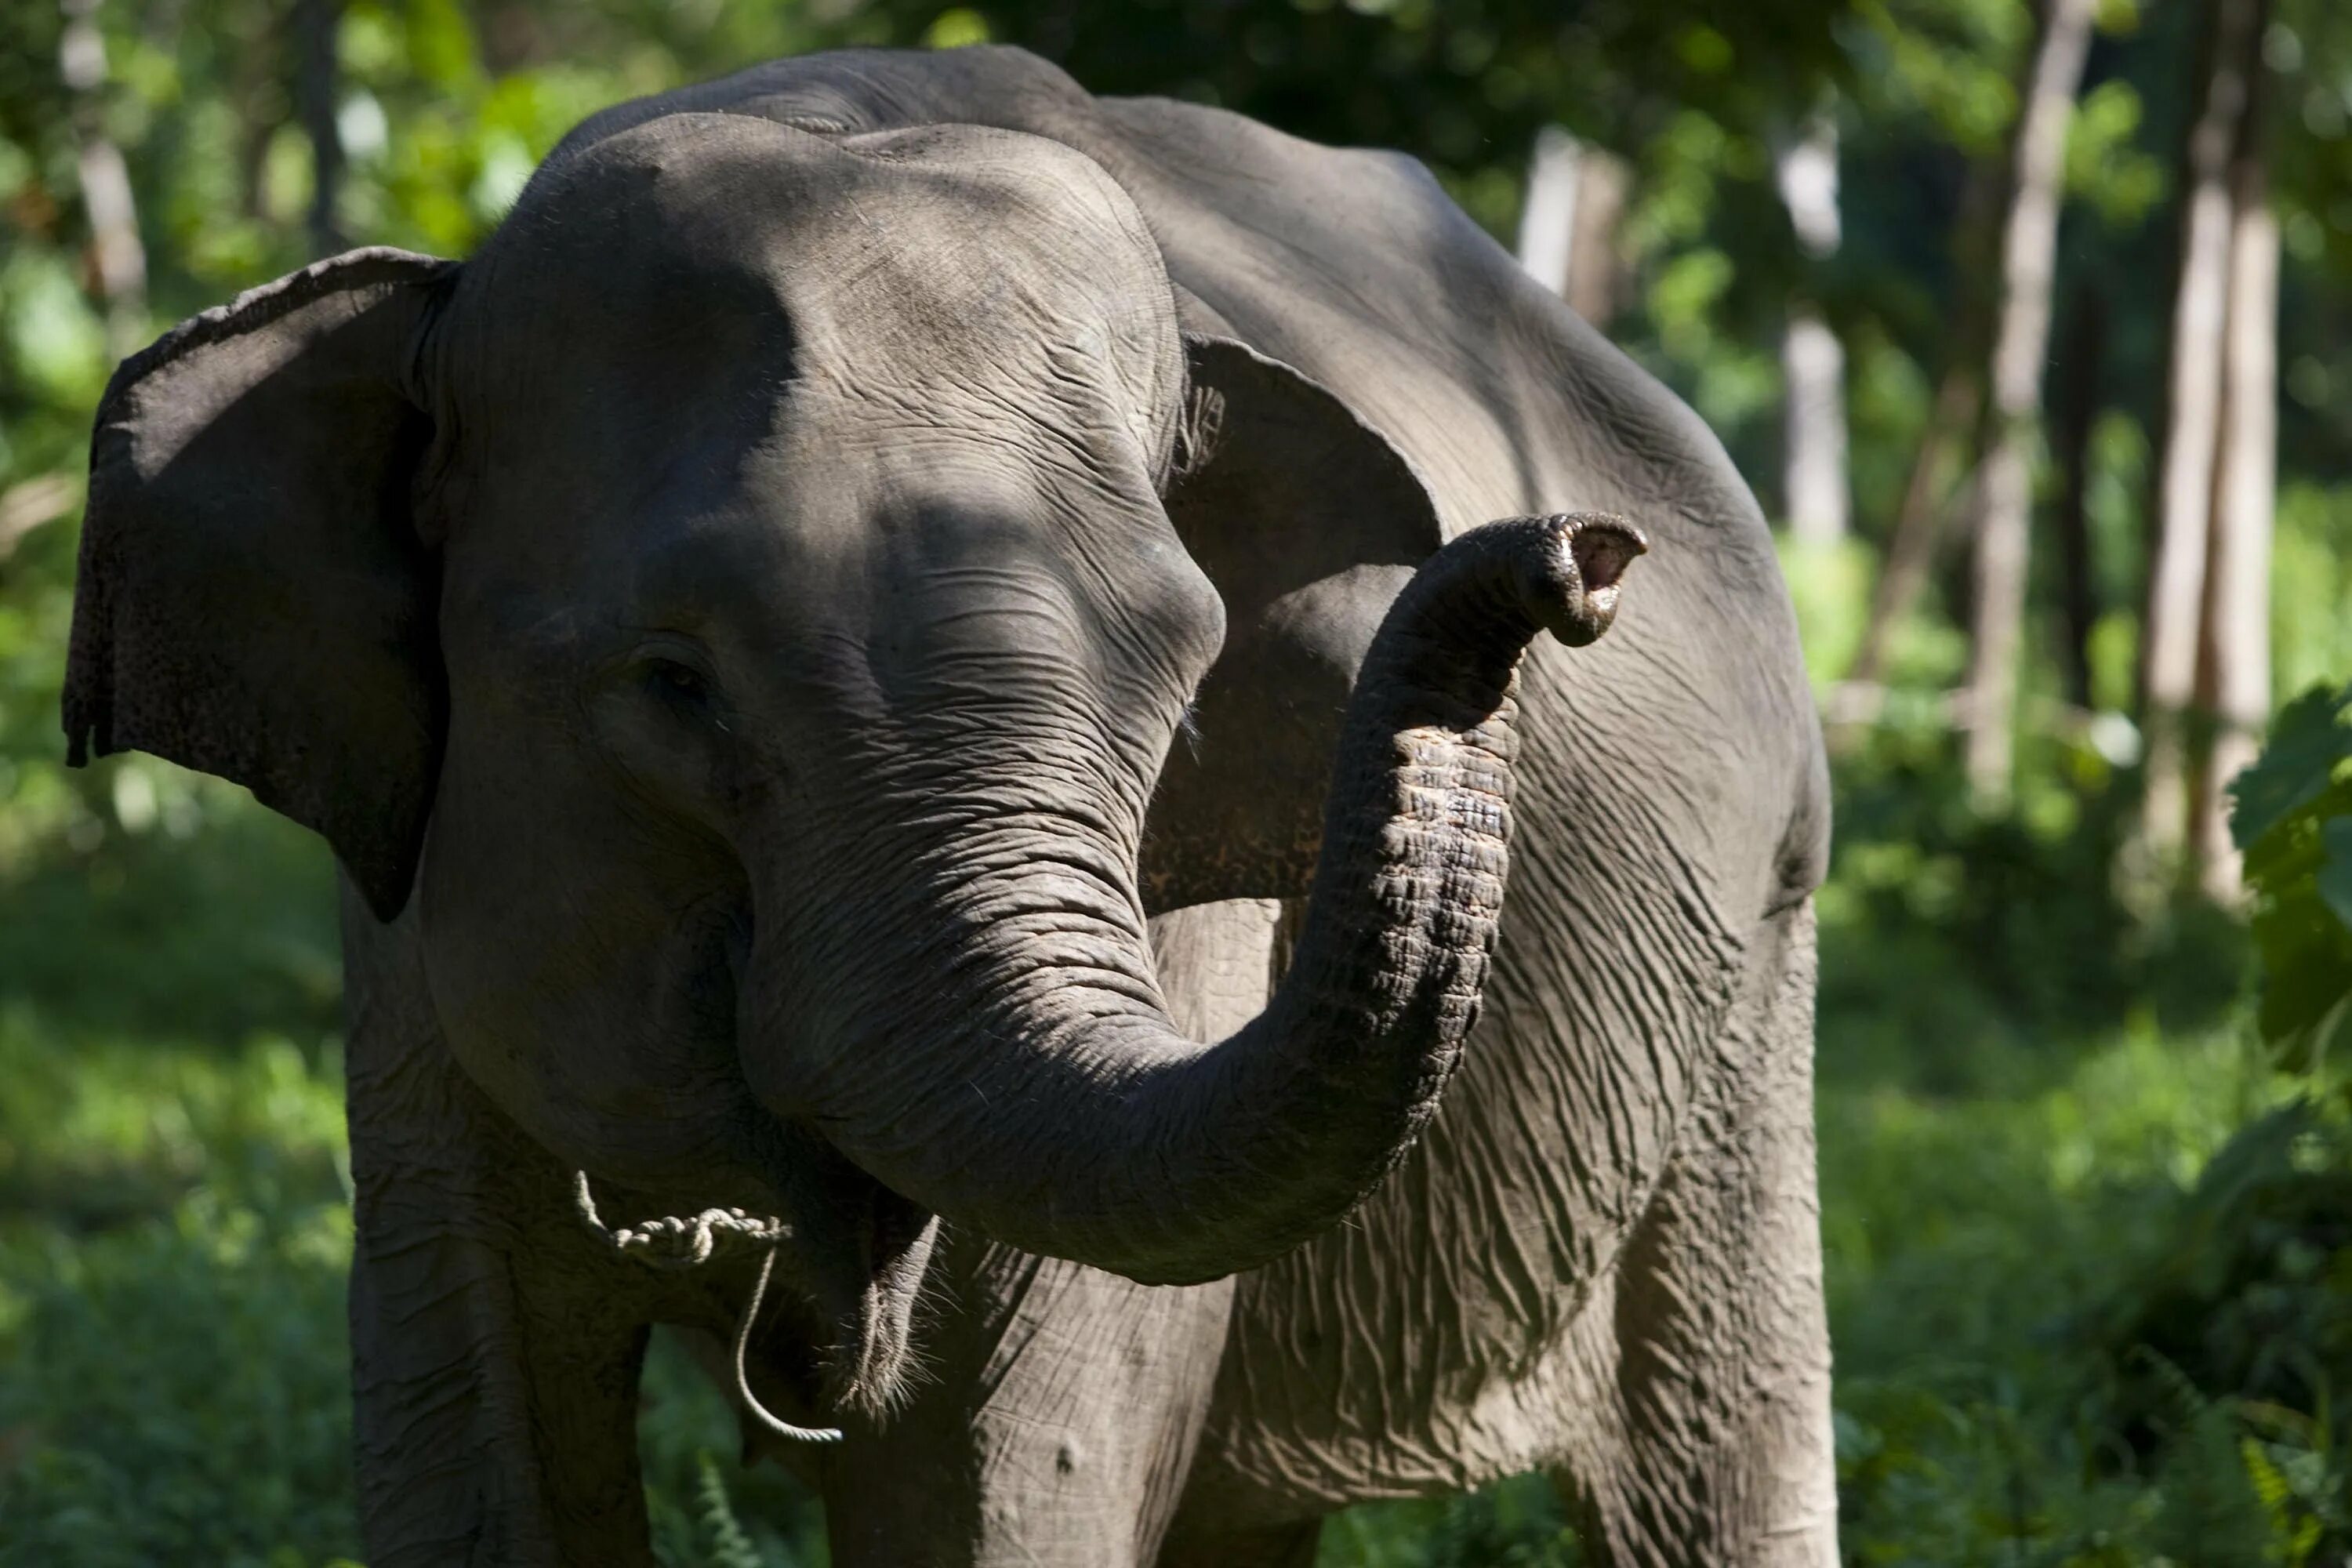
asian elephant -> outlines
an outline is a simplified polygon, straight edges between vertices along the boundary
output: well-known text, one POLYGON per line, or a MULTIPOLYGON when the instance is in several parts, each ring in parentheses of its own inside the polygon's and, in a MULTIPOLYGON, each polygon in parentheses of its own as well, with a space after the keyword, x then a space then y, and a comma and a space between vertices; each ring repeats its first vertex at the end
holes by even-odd
POLYGON ((1596 1561, 1827 1565, 1836 1536, 1811 1103, 1814 889, 1828 836, 1825 766, 1787 595, 1759 508, 1697 418, 1514 266, 1407 158, 1311 146, 1227 112, 1166 100, 1097 99, 1018 49, 797 58, 597 114, 565 139, 470 260, 365 249, 323 262, 186 322, 121 368, 100 412, 64 716, 74 757, 138 747, 229 778, 330 839, 344 869, 356 1247, 351 1299, 362 1519, 372 1563, 647 1563, 635 1386, 650 1325, 673 1324, 723 1368, 757 1258, 646 1269, 581 1222, 573 1172, 614 1224, 731 1205, 791 1226, 743 1352, 761 1404, 847 1434, 832 1447, 751 1435, 823 1490, 836 1563, 1307 1563, 1328 1511, 1546 1468, 1571 1498, 1596 1561))

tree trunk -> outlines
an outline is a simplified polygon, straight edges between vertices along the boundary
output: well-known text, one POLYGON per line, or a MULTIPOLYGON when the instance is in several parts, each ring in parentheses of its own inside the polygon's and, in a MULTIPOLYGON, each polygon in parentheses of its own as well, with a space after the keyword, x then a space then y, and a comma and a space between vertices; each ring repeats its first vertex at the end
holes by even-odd
MULTIPOLYGON (((1845 358, 1842 343, 1811 300, 1801 298, 1791 304, 1783 345, 1786 420, 1785 504, 1789 531, 1797 542, 1812 545, 1832 543, 1845 536, 1849 521, 1848 435, 1844 397, 1845 358)), ((1841 242, 1835 124, 1825 116, 1816 121, 1803 138, 1780 148, 1777 157, 1778 184, 1802 252, 1817 263, 1834 255, 1841 242)))
POLYGON ((78 175, 91 237, 91 266, 105 310, 110 351, 119 358, 134 352, 147 338, 145 258, 128 170, 121 152, 107 134, 104 112, 108 62, 103 37, 97 24, 98 0, 61 0, 60 73, 71 104, 78 175))
POLYGON ((2231 237, 2231 167, 2252 91, 2264 0, 2210 0, 2203 100, 2186 148, 2186 201, 2168 381, 2168 419, 2158 498, 2158 531, 2151 568, 2142 641, 2143 724, 2147 738, 2145 787, 2135 852, 2153 871, 2176 860, 2186 827, 2189 754, 2187 722, 2195 694, 2198 639, 2220 434, 2222 357, 2229 307, 2231 237))
POLYGON ((1979 368, 1990 330, 1990 292, 1970 281, 1985 273, 2001 177, 1995 164, 1980 162, 1970 166, 1953 224, 1954 245, 1963 262, 1950 340, 1935 401, 1917 447, 1890 536, 1861 644, 1846 679, 1863 687, 1878 681, 1893 636, 1929 574, 1945 523, 1973 487, 1961 483, 1972 460, 1984 401, 1979 368))
POLYGON ((1626 276, 1619 250, 1618 229, 1630 195, 1631 170, 1623 161, 1601 149, 1586 147, 1579 161, 1576 222, 1571 231, 1570 268, 1564 294, 1569 305, 1589 322, 1604 330, 1625 302, 1626 276))
POLYGON ((1974 491, 1972 482, 1955 488, 1947 478, 1956 449, 1965 448, 1980 414, 1982 387, 1972 369, 1963 361, 1948 367, 1937 390, 1935 405, 1917 448, 1875 587, 1865 631, 1846 679, 1860 685, 1876 682, 1884 668, 1890 641, 1928 575, 1947 519, 1974 491))
POLYGON ((2231 904, 2242 895, 2242 864, 2228 829, 2228 784, 2257 755, 2270 705, 2269 585, 2275 483, 2277 319, 2281 235, 2269 201, 2264 163, 2250 129, 2233 175, 2222 407, 2210 537, 2200 698, 2212 715, 2212 739, 2203 760, 2191 845, 2200 887, 2214 900, 2231 904))
POLYGON ((2014 182, 2002 252, 2002 300, 1992 366, 1992 443, 1983 468, 1973 575, 1971 661, 1968 684, 1966 763, 1971 791, 1980 805, 1996 806, 2007 799, 2012 767, 2013 724, 2030 545, 2032 463, 2038 433, 2042 374, 2048 342, 2065 146, 2092 32, 2096 0, 2050 0, 2016 138, 2014 182))
POLYGON ((1620 304, 1623 271, 1618 261, 1616 232, 1631 183, 1622 161, 1582 143, 1560 127, 1549 126, 1538 134, 1518 232, 1518 256, 1524 268, 1594 325, 1605 328, 1620 304))
POLYGON ((1524 269, 1545 287, 1564 298, 1570 276, 1576 211, 1580 144, 1567 131, 1556 125, 1544 127, 1537 135, 1518 228, 1517 257, 1524 269))
POLYGON ((2063 567, 2060 658, 2069 701, 2085 710, 2095 708, 2089 644, 2098 614, 2086 505, 2091 437, 2099 406, 2100 375, 2106 337, 2107 308, 2105 292, 2095 284, 2086 282, 2075 289, 2053 433, 2063 487, 2056 520, 2063 567))
POLYGON ((346 162, 337 116, 337 41, 342 0, 298 0, 293 20, 296 35, 297 89, 294 95, 313 156, 313 193, 308 221, 313 255, 322 258, 339 253, 348 247, 335 211, 346 162))
POLYGON ((5 562, 26 537, 42 526, 70 512, 82 495, 82 477, 69 472, 49 472, 26 479, 0 490, 0 565, 5 562))

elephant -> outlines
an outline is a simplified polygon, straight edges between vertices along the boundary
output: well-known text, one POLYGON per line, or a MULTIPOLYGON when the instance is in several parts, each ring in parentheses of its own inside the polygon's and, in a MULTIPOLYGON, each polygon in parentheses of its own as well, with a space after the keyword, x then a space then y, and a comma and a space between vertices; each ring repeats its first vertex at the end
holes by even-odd
POLYGON ((1596 1562, 1822 1565, 1837 1552, 1811 1100, 1813 909, 1830 831, 1826 764, 1788 594, 1759 507, 1697 416, 1516 266, 1407 156, 1315 146, 1213 107, 1094 96, 1035 55, 992 47, 815 54, 604 110, 565 137, 470 259, 354 250, 191 319, 120 367, 99 413, 63 709, 71 761, 135 747, 235 781, 331 843, 342 870, 354 1248, 350 1300, 360 1520, 373 1564, 650 1563, 634 1425, 648 1333, 674 1331, 740 1390, 746 1441, 819 1489, 836 1563, 1307 1564, 1334 1510, 1549 1471, 1596 1562), (631 1246, 692 1233, 699 1263, 642 1268, 631 1246))

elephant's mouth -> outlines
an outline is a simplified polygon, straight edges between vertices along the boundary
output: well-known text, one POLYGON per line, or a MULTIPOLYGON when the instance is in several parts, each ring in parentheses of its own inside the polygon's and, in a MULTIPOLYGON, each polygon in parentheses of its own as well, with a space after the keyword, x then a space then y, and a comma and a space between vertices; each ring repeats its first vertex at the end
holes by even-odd
MULTIPOLYGON (((743 1082, 744 1152, 791 1227, 782 1279, 803 1292, 824 1326, 814 1346, 821 1404, 873 1417, 887 1410, 901 1391, 911 1355, 911 1314, 937 1230, 937 1216, 879 1183, 805 1123, 773 1116, 743 1082)), ((741 1077, 738 1013, 756 928, 748 905, 736 903, 704 917, 690 942, 706 956, 703 1022, 713 1037, 735 1042, 733 1069, 741 1077)))
POLYGON ((764 1255, 749 1299, 734 1320, 735 1374, 751 1418, 784 1436, 824 1441, 838 1437, 838 1432, 787 1425, 767 1411, 744 1380, 747 1347, 755 1337, 768 1342, 782 1330, 790 1355, 795 1400, 821 1413, 845 1411, 870 1417, 883 1414, 898 1399, 911 1356, 910 1308, 919 1289, 936 1230, 937 1218, 861 1173, 840 1173, 841 1156, 828 1149, 818 1165, 819 1179, 831 1178, 830 1201, 814 1206, 803 1202, 812 1185, 808 1169, 796 1169, 774 1187, 793 1199, 774 1205, 803 1215, 792 1222, 736 1207, 607 1224, 586 1170, 575 1172, 574 1205, 578 1219, 614 1253, 657 1269, 688 1268, 748 1251, 764 1255), (778 1277, 802 1298, 798 1311, 782 1302, 781 1321, 769 1316, 770 1285, 778 1277))
POLYGON ((798 1163, 804 1200, 791 1205, 796 1215, 790 1248, 795 1277, 829 1329, 827 1341, 815 1348, 822 1397, 827 1405, 870 1417, 881 1415, 898 1399, 912 1358, 912 1313, 937 1232, 938 1218, 867 1175, 822 1140, 810 1135, 823 1155, 798 1163))

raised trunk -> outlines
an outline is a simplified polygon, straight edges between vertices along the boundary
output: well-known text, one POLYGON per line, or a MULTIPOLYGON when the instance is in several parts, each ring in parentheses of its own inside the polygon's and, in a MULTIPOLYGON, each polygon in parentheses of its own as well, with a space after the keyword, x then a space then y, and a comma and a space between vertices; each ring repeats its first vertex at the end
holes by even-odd
POLYGON ((1488 524, 1440 550, 1400 595, 1367 656, 1341 735, 1314 891, 1289 973, 1265 1013, 1215 1047, 1183 1038, 1170 1023, 1146 952, 1131 852, 1111 832, 1065 820, 1055 834, 1031 823, 1005 836, 991 864, 992 827, 952 827, 963 872, 941 919, 967 934, 888 978, 887 1016, 860 1016, 790 1083, 746 1064, 768 1104, 814 1127, 866 1171, 906 1198, 1013 1245, 1155 1282, 1199 1282, 1267 1261, 1341 1218, 1399 1160, 1434 1110, 1475 1015, 1504 890, 1516 662, 1539 629, 1580 645, 1607 628, 1622 570, 1644 548, 1639 533, 1614 519, 1551 517, 1488 524), (884 1075, 881 1060, 920 1062, 884 1075))

